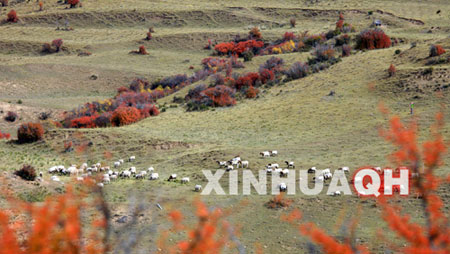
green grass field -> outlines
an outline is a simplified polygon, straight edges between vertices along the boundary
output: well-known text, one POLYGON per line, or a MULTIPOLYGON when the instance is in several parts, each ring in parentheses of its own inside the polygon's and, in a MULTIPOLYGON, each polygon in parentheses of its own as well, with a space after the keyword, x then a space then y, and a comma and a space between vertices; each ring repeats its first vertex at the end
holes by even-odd
MULTIPOLYGON (((251 27, 260 26, 264 39, 278 39, 287 31, 316 33, 334 28, 339 12, 360 31, 369 26, 374 18, 382 20, 386 34, 406 41, 392 48, 355 53, 328 69, 301 79, 263 90, 258 99, 238 101, 237 106, 199 112, 188 112, 182 107, 168 107, 166 112, 125 127, 77 130, 48 128, 43 141, 25 146, 0 140, 0 171, 11 172, 28 163, 45 172, 52 165, 100 161, 108 163, 136 154, 137 159, 132 165, 142 169, 153 166, 163 180, 173 173, 192 178, 188 186, 164 181, 121 180, 105 186, 106 196, 114 214, 127 215, 129 204, 134 196, 146 206, 145 215, 137 228, 144 230, 157 226, 158 230, 145 233, 139 247, 154 250, 159 231, 170 226, 165 216, 171 208, 182 209, 191 221, 193 210, 192 201, 199 196, 193 190, 194 184, 206 184, 201 169, 217 169, 216 160, 230 159, 237 154, 250 161, 250 167, 255 173, 271 162, 295 161, 297 168, 306 169, 312 166, 335 169, 347 165, 353 170, 365 165, 384 166, 391 165, 386 157, 394 148, 378 136, 378 127, 388 125, 388 119, 378 111, 380 101, 407 122, 413 119, 409 112, 409 103, 414 100, 421 141, 429 137, 429 127, 433 124, 435 113, 443 109, 447 124, 442 131, 444 138, 450 141, 450 96, 448 88, 439 95, 427 86, 450 84, 450 67, 448 63, 433 66, 433 75, 429 78, 418 78, 411 74, 426 69, 429 44, 438 43, 450 52, 450 6, 446 0, 419 1, 415 0, 374 0, 296 1, 163 1, 125 0, 118 2, 103 0, 84 0, 82 8, 68 9, 54 1, 45 0, 42 13, 35 1, 17 3, 10 0, 10 6, 0 9, 2 20, 10 9, 15 9, 21 20, 18 24, 0 24, 0 110, 0 130, 14 135, 19 123, 36 120, 41 111, 52 111, 55 119, 65 110, 69 110, 90 101, 112 97, 118 87, 126 86, 136 77, 144 77, 150 80, 181 73, 191 74, 190 66, 200 69, 200 62, 212 52, 201 50, 208 40, 227 41, 237 34, 247 34, 251 27), (61 37, 67 50, 56 54, 41 55, 42 44, 61 37), (82 153, 64 153, 64 140, 74 140, 76 144, 90 141, 95 144, 82 153), (20 120, 16 123, 8 123, 2 119, 7 110, 19 110, 20 120), (258 154, 264 150, 278 150, 279 157, 263 160, 258 154), (144 44, 150 53, 147 57, 128 53, 136 49, 144 44), (67 18, 72 31, 55 30, 59 16, 61 27, 67 18), (387 69, 393 62, 399 75, 388 79, 387 69), (151 41, 142 40, 151 25, 156 30, 151 41), (296 17, 298 27, 290 29, 289 20, 296 17), (85 57, 77 56, 80 51, 89 51, 93 55, 85 57), (104 159, 105 150, 112 152, 112 159, 104 159), (401 81, 412 89, 406 90, 398 86, 401 81), (160 203, 165 210, 155 209, 155 203, 160 203), (97 75, 99 79, 91 80, 91 75, 97 75), (327 96, 332 89, 336 96, 327 96)), ((278 210, 269 209, 264 205, 272 196, 202 196, 207 205, 231 208, 237 210, 228 219, 242 231, 239 238, 249 253, 253 253, 255 243, 260 243, 266 253, 306 253, 307 239, 298 234, 298 230, 279 220, 280 215, 300 207, 306 220, 314 221, 334 235, 340 234, 340 226, 362 209, 357 233, 359 242, 369 245, 375 253, 383 253, 388 248, 376 236, 376 232, 386 228, 379 215, 380 211, 371 200, 362 200, 355 196, 330 197, 324 194, 312 197, 299 194, 291 197, 294 201, 290 208, 278 210), (239 206, 244 199, 248 204, 239 206)), ((416 221, 424 220, 419 201, 414 198, 405 198, 398 201, 416 221)), ((18 194, 33 200, 32 191, 39 187, 16 180, 13 185, 18 194)), ((288 64, 307 60, 309 52, 278 55, 288 64)), ((271 56, 260 56, 245 64, 244 72, 254 71, 271 56)), ((158 101, 159 105, 172 104, 174 96, 184 96, 191 87, 186 88, 158 101)), ((450 190, 447 186, 441 190, 446 212, 450 211, 450 190)), ((445 164, 438 171, 439 176, 450 173, 450 157, 447 152, 445 164)), ((45 173, 46 184, 41 184, 52 191, 57 187, 45 173)), ((119 225, 115 222, 113 238, 123 238, 119 225)), ((44 191, 36 191, 36 195, 45 195, 44 191)))

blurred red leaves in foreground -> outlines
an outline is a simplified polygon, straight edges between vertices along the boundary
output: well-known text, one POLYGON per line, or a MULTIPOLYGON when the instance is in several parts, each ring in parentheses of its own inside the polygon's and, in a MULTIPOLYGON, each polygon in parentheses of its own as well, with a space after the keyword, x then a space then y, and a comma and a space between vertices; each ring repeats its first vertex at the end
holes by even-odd
POLYGON ((89 254, 104 253, 107 249, 106 239, 107 225, 107 215, 102 210, 94 211, 90 218, 86 220, 91 225, 87 225, 82 222, 82 211, 87 210, 97 210, 90 207, 104 207, 101 190, 92 183, 86 182, 85 186, 67 186, 65 193, 47 198, 43 204, 28 203, 15 199, 7 189, 3 189, 1 193, 5 194, 9 202, 10 206, 0 210, 0 254, 45 254, 58 253, 73 254, 84 253, 89 254))

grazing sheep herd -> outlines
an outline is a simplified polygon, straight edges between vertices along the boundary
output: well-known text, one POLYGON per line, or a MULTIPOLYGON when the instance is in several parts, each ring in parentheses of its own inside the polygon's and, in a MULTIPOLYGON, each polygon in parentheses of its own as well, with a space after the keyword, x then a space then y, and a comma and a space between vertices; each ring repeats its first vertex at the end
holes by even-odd
MULTIPOLYGON (((84 163, 79 167, 76 165, 72 165, 67 168, 63 165, 53 166, 48 169, 48 173, 51 174, 50 179, 55 182, 61 182, 60 176, 76 176, 76 181, 83 181, 88 178, 101 172, 103 174, 97 184, 100 187, 104 187, 104 185, 119 179, 143 179, 148 178, 148 180, 159 180, 159 173, 156 173, 154 167, 148 167, 147 170, 142 170, 138 171, 136 167, 132 166, 126 169, 120 171, 116 170, 112 170, 109 166, 104 166, 100 163, 97 163, 90 166, 86 163, 84 163)), ((122 167, 125 162, 124 158, 112 163, 115 169, 122 167)), ((182 177, 179 182, 185 184, 189 183, 190 181, 189 177, 182 177)), ((177 181, 177 174, 170 174, 168 181, 177 181)), ((194 191, 201 191, 203 186, 195 184, 194 191)), ((131 163, 137 159, 135 155, 129 157, 127 161, 131 163)), ((41 171, 39 175, 42 179, 43 173, 41 171)))
MULTIPOLYGON (((155 172, 155 168, 151 166, 144 170, 138 171, 135 166, 131 166, 118 172, 119 168, 124 166, 125 160, 119 159, 113 163, 115 171, 108 166, 104 166, 99 162, 90 166, 85 162, 79 167, 76 165, 72 165, 66 168, 62 165, 54 166, 48 169, 48 173, 51 174, 51 180, 57 182, 61 181, 59 176, 76 176, 76 181, 81 181, 96 174, 103 173, 97 185, 101 187, 119 179, 146 179, 154 181, 159 179, 159 173, 155 172)), ((268 175, 272 175, 276 174, 283 178, 289 177, 290 169, 295 169, 295 165, 294 161, 284 161, 285 166, 284 170, 278 163, 269 163, 265 166, 265 170, 268 175)), ((248 160, 244 160, 238 155, 231 159, 223 161, 216 161, 219 167, 229 171, 240 168, 249 168, 250 164, 248 160)), ((310 174, 320 172, 313 179, 314 182, 325 182, 331 179, 333 175, 329 168, 318 171, 315 167, 311 167, 306 171, 310 174)), ((184 184, 190 183, 190 177, 182 177, 179 181, 176 173, 171 173, 166 181, 177 182, 184 184)), ((260 152, 262 158, 278 157, 278 151, 274 150, 260 152)), ((277 186, 281 192, 287 191, 287 184, 282 182, 277 186)), ((194 191, 199 192, 202 190, 202 186, 198 184, 194 186, 194 191)), ((129 157, 127 161, 132 164, 137 158, 134 155, 129 157)), ((349 173, 349 167, 341 167, 336 170, 341 170, 345 173, 349 173)), ((338 190, 333 196, 342 195, 338 190)), ((362 179, 355 178, 355 181, 362 181, 362 179)), ((44 174, 40 172, 40 178, 44 174)), ((382 170, 377 167, 376 170, 382 170)))

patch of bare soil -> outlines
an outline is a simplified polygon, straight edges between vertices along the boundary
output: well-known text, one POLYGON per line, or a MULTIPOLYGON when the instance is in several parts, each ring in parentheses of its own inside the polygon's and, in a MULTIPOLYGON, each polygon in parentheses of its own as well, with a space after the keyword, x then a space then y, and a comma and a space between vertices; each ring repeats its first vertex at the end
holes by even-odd
POLYGON ((61 110, 40 108, 36 107, 30 107, 18 104, 13 104, 4 102, 0 102, 0 131, 4 132, 11 133, 11 135, 15 135, 16 130, 22 123, 31 122, 38 122, 40 114, 44 112, 49 114, 51 119, 58 120, 60 117, 62 112, 61 110), (5 117, 9 111, 16 113, 19 117, 13 122, 5 121, 5 117))

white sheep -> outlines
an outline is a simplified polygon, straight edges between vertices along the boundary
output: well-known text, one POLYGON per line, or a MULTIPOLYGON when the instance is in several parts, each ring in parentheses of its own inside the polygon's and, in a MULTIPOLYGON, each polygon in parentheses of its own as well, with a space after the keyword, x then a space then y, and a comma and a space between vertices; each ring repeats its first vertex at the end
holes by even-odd
POLYGON ((269 151, 271 156, 277 156, 278 155, 278 151, 276 150, 272 150, 274 151, 269 151))
POLYGON ((338 168, 338 170, 341 170, 345 173, 349 173, 349 167, 345 166, 345 167, 338 168))
POLYGON ((280 168, 275 168, 274 171, 275 174, 281 175, 283 170, 280 168))
POLYGON ((154 171, 154 166, 153 168, 152 166, 147 169, 147 170, 149 173, 154 171))
POLYGON ((70 174, 78 174, 78 169, 74 166, 69 166, 71 167, 67 168, 67 173, 70 174))
POLYGON ((121 163, 119 161, 115 161, 117 162, 114 162, 114 166, 115 168, 120 167, 121 163))
POLYGON ((116 180, 117 179, 117 175, 111 175, 110 178, 112 180, 116 180))
POLYGON ((314 182, 316 182, 320 183, 324 181, 324 176, 320 175, 322 176, 315 177, 313 178, 314 182))
POLYGON ((147 171, 143 171, 145 170, 139 172, 141 173, 138 173, 144 177, 147 175, 147 171))
POLYGON ((286 163, 288 168, 295 168, 294 162, 292 161, 285 161, 285 163, 286 163))
POLYGON ((99 162, 95 164, 95 167, 100 168, 101 168, 101 163, 99 162))
POLYGON ((81 166, 82 169, 87 169, 88 165, 87 163, 83 163, 81 166))
POLYGON ((264 151, 259 154, 263 157, 270 157, 270 152, 268 151, 264 151))
POLYGON ((140 174, 136 174, 135 177, 137 179, 143 179, 144 177, 144 175, 143 175, 139 173, 140 174))
POLYGON ((132 174, 136 174, 136 167, 130 167, 129 170, 132 174))
POLYGON ((227 161, 215 161, 218 163, 219 167, 226 167, 227 165, 227 161))
POLYGON ((235 168, 231 165, 228 165, 226 171, 230 171, 234 169, 235 168))
POLYGON ((60 182, 60 180, 58 176, 51 176, 51 180, 55 182, 60 182))
POLYGON ((231 166, 238 168, 239 168, 239 161, 235 160, 232 160, 228 162, 232 165, 231 166))
POLYGON ((110 181, 111 181, 109 177, 105 178, 103 178, 103 183, 110 183, 110 181))
POLYGON ((41 177, 43 177, 43 172, 41 170, 39 173, 39 177, 43 178, 41 177))
POLYGON ((311 167, 310 170, 309 168, 307 172, 310 173, 315 173, 316 171, 316 167, 311 167))
POLYGON ((159 179, 159 174, 157 173, 151 173, 150 178, 148 179, 152 180, 156 180, 159 179))
POLYGON ((286 183, 283 182, 278 185, 280 191, 283 192, 287 191, 287 187, 286 183))
POLYGON ((105 187, 104 186, 104 184, 102 183, 97 183, 97 186, 101 188, 105 187))
POLYGON ((117 160, 122 164, 124 164, 124 160, 122 159, 117 160))
POLYGON ((189 177, 184 177, 181 179, 181 183, 186 183, 190 182, 190 181, 189 177))
POLYGON ((129 170, 125 170, 121 172, 120 175, 122 178, 127 178, 131 177, 131 172, 129 170))
POLYGON ((266 173, 268 174, 272 174, 273 171, 272 168, 266 168, 266 173))
POLYGON ((129 162, 131 162, 135 160, 135 156, 130 156, 129 158, 129 162))
POLYGON ((177 174, 171 174, 168 179, 168 181, 176 180, 177 178, 177 174))
POLYGON ((249 161, 245 160, 247 161, 240 161, 240 163, 242 166, 242 168, 248 168, 249 164, 249 161))
POLYGON ((54 167, 50 167, 48 170, 48 173, 53 174, 53 173, 57 173, 58 171, 58 167, 56 166, 52 166, 54 167))
POLYGON ((323 174, 324 179, 327 180, 332 178, 332 173, 326 172, 327 173, 323 174))
POLYGON ((198 192, 202 190, 202 186, 200 185, 195 185, 194 189, 197 193, 198 192))
POLYGON ((281 177, 287 177, 289 174, 289 169, 285 169, 281 171, 280 174, 281 177))

